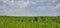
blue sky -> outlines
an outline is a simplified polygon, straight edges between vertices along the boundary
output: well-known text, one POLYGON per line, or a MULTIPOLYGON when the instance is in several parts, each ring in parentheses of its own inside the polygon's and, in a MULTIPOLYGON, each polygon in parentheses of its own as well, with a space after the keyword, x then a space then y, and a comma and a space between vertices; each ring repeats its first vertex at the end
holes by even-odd
POLYGON ((60 0, 0 0, 0 15, 4 15, 13 16, 53 16, 60 15, 60 0))

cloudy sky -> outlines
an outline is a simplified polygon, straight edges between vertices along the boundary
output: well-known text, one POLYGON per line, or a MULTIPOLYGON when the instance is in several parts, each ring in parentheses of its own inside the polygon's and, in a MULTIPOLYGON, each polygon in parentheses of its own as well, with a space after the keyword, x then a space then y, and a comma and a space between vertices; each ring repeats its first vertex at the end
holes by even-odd
POLYGON ((0 15, 4 15, 17 16, 51 16, 60 15, 60 0, 0 0, 0 15))

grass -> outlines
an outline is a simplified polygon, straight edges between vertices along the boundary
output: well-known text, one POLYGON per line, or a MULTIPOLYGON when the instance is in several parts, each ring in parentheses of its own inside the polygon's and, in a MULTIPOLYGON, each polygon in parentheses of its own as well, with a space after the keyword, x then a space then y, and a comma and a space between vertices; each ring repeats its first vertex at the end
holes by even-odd
POLYGON ((35 17, 34 16, 29 17, 25 16, 27 17, 21 17, 17 16, 19 17, 15 16, 0 16, 0 28, 60 28, 60 17, 50 16, 37 16, 36 19, 37 17, 37 21, 35 21, 35 17))

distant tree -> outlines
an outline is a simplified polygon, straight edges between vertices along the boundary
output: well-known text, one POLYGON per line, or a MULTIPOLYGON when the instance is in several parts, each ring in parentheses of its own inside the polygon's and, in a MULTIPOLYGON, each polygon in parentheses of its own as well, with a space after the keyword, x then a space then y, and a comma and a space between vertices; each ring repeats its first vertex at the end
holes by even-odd
POLYGON ((44 21, 45 21, 45 19, 42 15, 41 20, 44 21))
POLYGON ((3 25, 6 26, 6 22, 4 22, 3 25))
POLYGON ((57 17, 59 18, 59 14, 57 17))
POLYGON ((50 19, 53 21, 55 21, 55 19, 50 19))
POLYGON ((34 17, 34 20, 37 21, 38 21, 37 17, 34 17))
POLYGON ((58 15, 57 14, 57 19, 59 19, 55 22, 60 23, 60 16, 58 15))
POLYGON ((21 22, 24 22, 24 20, 21 20, 21 22))

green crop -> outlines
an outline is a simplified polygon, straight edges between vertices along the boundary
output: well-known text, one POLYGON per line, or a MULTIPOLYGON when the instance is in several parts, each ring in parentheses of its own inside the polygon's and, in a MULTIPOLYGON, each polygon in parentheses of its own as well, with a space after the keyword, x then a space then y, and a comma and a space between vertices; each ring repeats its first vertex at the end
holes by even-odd
POLYGON ((0 28, 60 28, 60 17, 50 16, 39 16, 35 17, 33 16, 27 17, 29 16, 23 17, 19 16, 21 17, 17 16, 0 16, 0 28))

